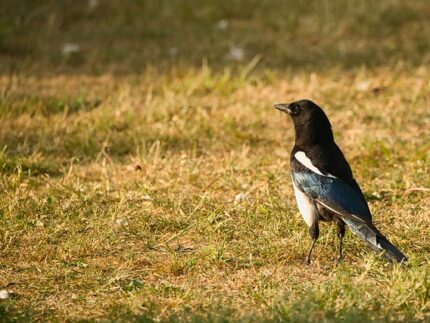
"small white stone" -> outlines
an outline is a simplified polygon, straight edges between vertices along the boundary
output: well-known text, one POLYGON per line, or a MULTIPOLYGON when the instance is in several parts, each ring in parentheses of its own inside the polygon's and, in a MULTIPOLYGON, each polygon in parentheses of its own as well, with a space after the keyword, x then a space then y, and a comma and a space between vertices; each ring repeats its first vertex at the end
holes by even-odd
POLYGON ((173 47, 169 49, 169 55, 172 57, 178 56, 177 55, 179 51, 178 48, 174 47, 173 47))
POLYGON ((229 25, 229 22, 225 19, 221 19, 223 20, 218 21, 216 25, 218 29, 223 30, 227 29, 229 25))
POLYGON ((242 47, 236 46, 231 46, 228 55, 228 57, 232 59, 237 61, 241 61, 243 60, 245 55, 245 51, 242 47))
POLYGON ((359 91, 367 91, 370 87, 371 84, 369 80, 366 80, 361 82, 356 85, 356 89, 359 91))
POLYGON ((242 201, 248 200, 248 195, 245 193, 239 193, 235 195, 234 202, 237 203, 241 202, 242 201))
POLYGON ((154 199, 149 195, 146 194, 142 196, 142 200, 145 201, 151 201, 154 199))
POLYGON ((35 224, 36 227, 44 227, 44 222, 43 222, 39 220, 37 220, 35 224))
POLYGON ((98 6, 98 0, 89 0, 88 3, 88 7, 91 9, 93 9, 98 6))
POLYGON ((120 218, 116 220, 116 224, 119 226, 127 226, 129 223, 127 219, 123 218, 120 218))
POLYGON ((0 290, 0 300, 5 300, 9 298, 10 298, 11 294, 11 291, 7 290, 0 290))
POLYGON ((62 48, 62 51, 63 55, 68 55, 79 52, 80 50, 80 45, 75 43, 65 43, 62 48))

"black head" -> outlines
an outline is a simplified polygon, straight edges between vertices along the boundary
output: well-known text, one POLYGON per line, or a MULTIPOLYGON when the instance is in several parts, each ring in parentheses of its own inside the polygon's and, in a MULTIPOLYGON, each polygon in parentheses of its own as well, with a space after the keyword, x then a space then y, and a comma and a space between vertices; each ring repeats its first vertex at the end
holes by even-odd
POLYGON ((333 141, 333 135, 330 123, 326 115, 322 109, 312 101, 304 99, 290 103, 275 104, 274 107, 279 110, 289 115, 292 119, 294 124, 296 136, 296 144, 314 144, 320 142, 333 141))

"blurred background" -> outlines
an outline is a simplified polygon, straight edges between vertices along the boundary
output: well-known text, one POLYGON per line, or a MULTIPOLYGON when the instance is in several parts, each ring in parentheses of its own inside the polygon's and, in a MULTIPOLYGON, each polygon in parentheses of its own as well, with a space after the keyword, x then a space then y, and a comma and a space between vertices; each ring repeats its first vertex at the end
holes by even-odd
POLYGON ((430 60, 430 5, 427 0, 410 1, 390 0, 380 1, 364 0, 310 1, 242 0, 226 1, 160 0, 154 1, 86 0, 45 1, 41 0, 4 0, 0 9, 0 72, 49 73, 138 73, 150 66, 163 69, 201 65, 204 59, 211 66, 222 69, 226 65, 234 66, 257 57, 261 60, 258 67, 321 69, 327 69, 334 66, 350 67, 389 64, 401 60, 412 65, 427 64, 430 60))
POLYGON ((0 0, 0 321, 102 321, 177 322, 188 321, 239 322, 346 322, 424 321, 430 317, 429 244, 430 220, 430 1, 374 0, 224 0, 0 0), (345 241, 345 262, 337 266, 335 226, 322 226, 313 266, 302 266, 310 236, 296 206, 289 176, 289 153, 294 141, 291 123, 271 104, 308 97, 323 107, 333 125, 336 141, 345 153, 372 209, 377 227, 409 256, 410 267, 393 268, 349 234, 345 241))

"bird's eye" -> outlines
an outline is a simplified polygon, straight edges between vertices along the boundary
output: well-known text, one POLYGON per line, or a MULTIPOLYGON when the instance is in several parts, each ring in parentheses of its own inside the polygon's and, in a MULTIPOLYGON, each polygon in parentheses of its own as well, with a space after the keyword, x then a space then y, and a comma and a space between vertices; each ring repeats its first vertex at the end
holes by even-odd
POLYGON ((298 115, 300 112, 300 107, 296 105, 293 107, 293 113, 294 115, 298 115))

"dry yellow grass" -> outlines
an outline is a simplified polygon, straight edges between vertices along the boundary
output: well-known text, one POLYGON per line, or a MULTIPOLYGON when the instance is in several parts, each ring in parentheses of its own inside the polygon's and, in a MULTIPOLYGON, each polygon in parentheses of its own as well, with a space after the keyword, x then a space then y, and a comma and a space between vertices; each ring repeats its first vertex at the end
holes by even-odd
POLYGON ((107 0, 96 13, 66 3, 64 8, 51 3, 38 10, 23 2, 13 10, 34 13, 16 23, 17 32, 0 28, 0 48, 6 48, 0 78, 0 290, 13 291, 8 299, 0 301, 0 321, 28 320, 43 321, 103 320, 110 321, 313 321, 411 321, 430 320, 429 236, 430 228, 430 73, 427 44, 423 40, 429 32, 426 1, 404 4, 398 1, 365 2, 339 1, 339 9, 328 2, 313 2, 300 21, 295 20, 307 5, 284 4, 291 14, 285 19, 271 0, 254 3, 261 10, 255 13, 238 0, 231 8, 209 2, 195 9, 189 2, 123 5, 107 0), (273 102, 311 98, 325 109, 333 125, 336 140, 344 152, 370 204, 376 225, 410 258, 408 266, 392 266, 368 249, 348 232, 345 243, 345 262, 339 265, 335 262, 337 242, 333 226, 323 225, 311 267, 302 264, 309 241, 307 229, 296 208, 289 176, 289 152, 293 144, 292 123, 272 107, 273 102), (75 37, 83 43, 81 52, 69 56, 58 53, 61 44, 75 37), (243 41, 246 56, 236 64, 227 55, 233 41, 243 41), (227 32, 219 29, 217 23, 225 15, 229 25, 227 32), (177 46, 179 58, 167 58, 170 48, 177 46), (38 37, 44 34, 53 42, 44 47, 38 37), (137 14, 140 5, 145 8, 143 17, 154 19, 141 21, 137 14), (34 32, 37 37, 22 32, 20 23, 34 32), (125 48, 108 48, 115 39, 125 48), (201 64, 200 54, 210 59, 201 64), (302 26, 295 31, 288 28, 297 24, 302 26), (167 28, 176 28, 176 38, 167 28), (318 29, 324 37, 315 36, 318 29))
MULTIPOLYGON (((2 204, 2 270, 0 285, 16 293, 11 305, 18 311, 30 311, 35 318, 78 319, 132 314, 158 318, 212 313, 232 318, 260 315, 266 318, 289 317, 304 299, 311 320, 325 315, 324 311, 347 315, 354 306, 358 317, 423 319, 428 311, 429 193, 415 188, 429 188, 429 98, 428 67, 408 68, 400 65, 394 70, 380 69, 346 72, 277 74, 268 83, 263 75, 240 81, 233 75, 228 78, 229 89, 208 88, 208 67, 181 75, 145 75, 139 78, 69 77, 42 79, 21 78, 19 88, 11 84, 8 97, 13 105, 23 88, 31 90, 32 95, 46 96, 66 89, 71 97, 84 92, 91 83, 91 96, 104 98, 97 108, 74 113, 29 111, 2 115, 0 138, 22 134, 20 144, 3 149, 2 204), (411 267, 396 268, 377 257, 352 236, 347 237, 345 263, 338 267, 335 262, 336 239, 331 226, 323 226, 313 265, 308 267, 302 263, 308 241, 307 231, 296 209, 289 178, 288 155, 293 142, 291 124, 270 106, 275 101, 309 97, 324 106, 332 121, 337 140, 345 152, 367 196, 377 224, 410 258, 411 267), (27 150, 34 152, 11 166, 10 155, 27 150), (47 171, 38 170, 41 160, 48 161, 47 171), (31 176, 38 171, 49 176, 31 176), (238 193, 247 198, 237 200, 238 193)), ((216 85, 225 76, 213 74, 209 80, 216 85)))

